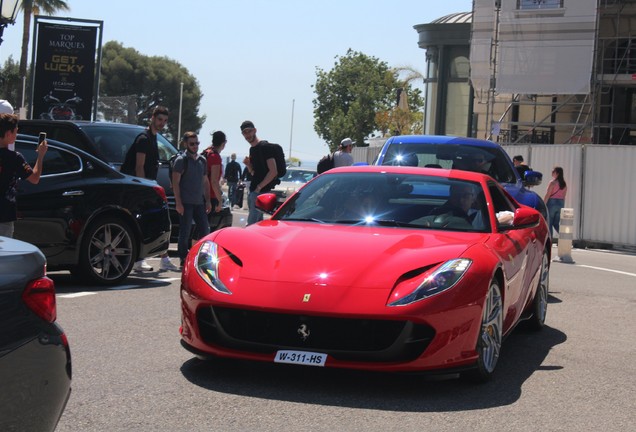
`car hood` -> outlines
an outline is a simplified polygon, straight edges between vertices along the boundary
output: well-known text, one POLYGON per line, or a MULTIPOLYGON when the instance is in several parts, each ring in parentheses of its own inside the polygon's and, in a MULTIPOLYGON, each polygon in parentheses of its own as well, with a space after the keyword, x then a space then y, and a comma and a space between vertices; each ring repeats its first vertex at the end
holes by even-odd
POLYGON ((372 289, 391 289, 396 279, 402 274, 461 256, 472 244, 483 241, 489 234, 469 233, 457 233, 429 230, 420 230, 366 226, 346 226, 297 222, 285 222, 268 220, 245 228, 228 228, 211 235, 215 242, 237 258, 241 265, 240 278, 269 282, 336 286, 372 289))

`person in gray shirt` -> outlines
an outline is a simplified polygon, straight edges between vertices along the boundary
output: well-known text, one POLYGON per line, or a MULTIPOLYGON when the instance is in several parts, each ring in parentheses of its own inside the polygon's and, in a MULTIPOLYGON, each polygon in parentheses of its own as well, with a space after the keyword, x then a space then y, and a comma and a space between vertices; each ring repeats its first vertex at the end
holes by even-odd
POLYGON ((338 150, 334 154, 334 167, 351 166, 354 162, 352 154, 353 141, 349 137, 342 140, 338 150))
POLYGON ((207 175, 207 161, 202 155, 198 154, 199 142, 197 134, 193 132, 186 132, 183 137, 183 141, 186 151, 174 160, 172 182, 176 205, 176 210, 180 217, 178 243, 178 253, 182 267, 189 251, 191 240, 191 224, 194 219, 200 238, 208 234, 210 230, 207 215, 211 211, 210 186, 207 175))

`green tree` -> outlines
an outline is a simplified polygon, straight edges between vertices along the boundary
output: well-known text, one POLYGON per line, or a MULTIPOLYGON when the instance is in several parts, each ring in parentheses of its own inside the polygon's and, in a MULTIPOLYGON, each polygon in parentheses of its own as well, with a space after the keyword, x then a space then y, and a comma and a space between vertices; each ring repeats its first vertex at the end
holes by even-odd
POLYGON ((397 71, 390 69, 386 62, 349 49, 344 57, 337 56, 333 69, 327 72, 317 67, 317 79, 314 86, 316 97, 313 101, 314 109, 314 127, 318 135, 327 142, 331 150, 335 149, 343 138, 350 137, 360 145, 364 144, 364 139, 382 129, 377 113, 388 112, 397 105, 397 90, 402 88, 409 92, 408 104, 415 112, 424 105, 418 89, 412 89, 410 85, 399 80, 397 71))
POLYGON ((390 112, 391 121, 389 124, 389 130, 397 134, 419 134, 423 133, 423 115, 422 110, 424 103, 420 90, 412 87, 412 84, 417 82, 424 83, 424 76, 420 71, 411 66, 400 66, 393 69, 401 83, 401 87, 398 92, 398 97, 397 104, 390 112))
POLYGON ((18 63, 14 61, 12 56, 9 57, 0 69, 0 97, 9 101, 14 107, 16 109, 20 106, 21 100, 21 95, 20 91, 22 86, 22 80, 19 73, 19 67, 18 63))
POLYGON ((159 105, 166 106, 171 112, 168 124, 167 138, 177 141, 178 125, 178 114, 181 86, 183 82, 183 93, 181 129, 182 133, 190 130, 197 132, 201 129, 206 117, 198 115, 202 94, 198 81, 179 63, 166 57, 152 56, 146 56, 131 48, 125 48, 120 42, 110 41, 103 46, 100 84, 100 96, 116 96, 137 95, 137 114, 138 124, 148 124, 153 108, 159 105))
MULTIPOLYGON (((49 15, 53 15, 62 10, 66 11, 70 8, 65 0, 23 0, 21 6, 24 13, 23 20, 23 31, 19 71, 20 77, 26 76, 27 72, 28 53, 30 37, 30 32, 32 16, 42 14, 49 15)), ((22 89, 22 85, 20 85, 20 89, 22 89)))

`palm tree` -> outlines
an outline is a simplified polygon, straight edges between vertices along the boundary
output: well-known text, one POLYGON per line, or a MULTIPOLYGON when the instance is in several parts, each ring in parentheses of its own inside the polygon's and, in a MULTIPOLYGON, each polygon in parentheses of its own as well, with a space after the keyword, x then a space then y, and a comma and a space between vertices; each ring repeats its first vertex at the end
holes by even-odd
POLYGON ((52 15, 61 10, 65 10, 66 11, 70 9, 66 1, 62 0, 22 0, 22 8, 24 13, 23 26, 23 33, 19 71, 20 77, 26 76, 28 51, 29 45, 31 20, 33 15, 43 13, 47 15, 52 15))

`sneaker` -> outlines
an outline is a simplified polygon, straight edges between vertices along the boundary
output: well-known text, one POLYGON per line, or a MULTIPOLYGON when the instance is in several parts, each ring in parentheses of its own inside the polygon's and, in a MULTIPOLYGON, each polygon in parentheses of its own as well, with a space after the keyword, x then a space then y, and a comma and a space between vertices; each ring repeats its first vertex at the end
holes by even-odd
POLYGON ((141 260, 134 263, 133 267, 133 271, 138 272, 148 272, 153 271, 153 267, 146 263, 145 260, 141 260))
POLYGON ((160 270, 165 271, 180 271, 180 268, 176 266, 171 262, 169 258, 165 257, 160 259, 160 270))

